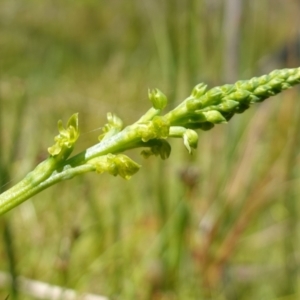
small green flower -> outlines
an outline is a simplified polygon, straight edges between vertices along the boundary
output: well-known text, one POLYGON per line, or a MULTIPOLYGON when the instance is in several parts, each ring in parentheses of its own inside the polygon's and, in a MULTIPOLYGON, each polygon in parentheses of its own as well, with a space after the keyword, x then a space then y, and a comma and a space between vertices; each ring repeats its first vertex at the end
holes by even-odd
POLYGON ((205 94, 207 87, 208 86, 203 83, 199 83, 201 84, 196 85, 192 91, 191 96, 196 99, 198 99, 205 94))
POLYGON ((168 138, 169 134, 169 127, 170 127, 168 122, 165 118, 157 116, 155 118, 154 116, 152 123, 153 123, 153 127, 156 134, 156 137, 159 138, 164 139, 168 138))
POLYGON ((144 149, 141 153, 141 154, 144 158, 148 158, 150 156, 154 155, 156 156, 160 156, 163 160, 167 159, 170 155, 171 151, 171 147, 169 143, 165 140, 159 139, 155 140, 152 140, 145 145, 146 146, 151 146, 147 149, 144 149))
POLYGON ((185 127, 179 126, 174 126, 170 128, 170 137, 183 138, 184 145, 185 145, 189 153, 190 153, 192 152, 191 148, 196 149, 198 144, 198 136, 197 132, 191 129, 186 129, 185 127))
POLYGON ((107 112, 107 117, 108 123, 104 125, 103 129, 102 127, 103 134, 101 134, 98 138, 99 141, 104 140, 108 138, 121 131, 123 127, 123 123, 121 119, 115 114, 113 114, 109 112, 108 114, 107 112))
POLYGON ((66 159, 71 153, 73 149, 74 145, 77 140, 79 136, 78 119, 78 113, 72 115, 68 121, 67 126, 68 127, 64 128, 61 120, 58 121, 58 125, 59 135, 58 135, 54 138, 55 144, 52 146, 48 148, 48 151, 51 156, 56 156, 60 158, 58 159, 66 159))
POLYGON ((87 164, 92 165, 95 167, 96 172, 102 174, 100 173, 107 172, 114 176, 118 175, 127 180, 131 178, 140 168, 141 166, 135 162, 127 156, 123 154, 118 154, 116 155, 112 154, 108 154, 103 156, 102 156, 92 159, 87 162, 87 164))
POLYGON ((187 129, 183 135, 183 141, 185 146, 190 154, 191 154, 192 151, 191 148, 196 149, 198 144, 198 135, 195 130, 187 129))
POLYGON ((159 89, 155 89, 151 90, 149 88, 148 92, 148 96, 150 101, 151 101, 154 108, 160 110, 164 109, 167 104, 167 98, 159 89))
POLYGON ((140 123, 136 126, 138 126, 138 130, 141 136, 142 142, 146 142, 153 139, 164 139, 168 138, 169 132, 169 127, 170 127, 169 123, 166 118, 158 116, 155 116, 152 121, 149 121, 143 124, 144 123, 140 123))

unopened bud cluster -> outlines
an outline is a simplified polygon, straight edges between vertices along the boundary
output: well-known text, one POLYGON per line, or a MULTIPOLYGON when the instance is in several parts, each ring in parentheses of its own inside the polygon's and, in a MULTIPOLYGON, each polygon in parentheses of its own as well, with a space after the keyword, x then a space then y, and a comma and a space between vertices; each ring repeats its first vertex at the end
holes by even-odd
POLYGON ((214 124, 225 123, 236 113, 241 113, 253 103, 260 102, 300 82, 300 68, 290 69, 276 70, 267 75, 259 77, 255 77, 249 80, 238 81, 234 84, 227 84, 219 87, 215 87, 206 92, 206 85, 202 84, 197 85, 193 90, 190 96, 180 105, 172 111, 167 114, 171 126, 175 126, 179 125, 187 128, 208 130, 212 128, 214 124))

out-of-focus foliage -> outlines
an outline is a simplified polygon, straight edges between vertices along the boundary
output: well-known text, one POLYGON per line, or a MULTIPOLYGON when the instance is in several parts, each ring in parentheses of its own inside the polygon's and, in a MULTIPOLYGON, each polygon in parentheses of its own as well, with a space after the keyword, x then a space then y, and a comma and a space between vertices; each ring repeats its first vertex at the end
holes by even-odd
MULTIPOLYGON (((91 292, 117 299, 286 299, 299 299, 299 188, 300 111, 298 90, 294 89, 267 101, 232 120, 228 125, 217 125, 212 131, 199 133, 198 150, 190 157, 180 141, 173 143, 171 156, 166 162, 152 156, 146 160, 135 152, 129 154, 144 167, 129 181, 93 174, 51 188, 17 208, 1 221, 0 270, 67 287, 83 292, 91 292)), ((47 147, 52 142, 57 120, 79 112, 81 136, 77 151, 94 143, 101 131, 89 132, 104 124, 107 111, 115 112, 127 123, 134 120, 149 107, 147 88, 158 88, 165 92, 172 106, 183 99, 197 83, 204 81, 211 87, 228 81, 226 65, 232 40, 225 35, 231 30, 225 14, 229 1, 213 0, 158 1, 154 0, 69 1, 1 0, 0 5, 0 181, 1 191, 21 178, 47 155, 47 147)), ((235 46, 237 67, 234 79, 246 79, 278 68, 299 66, 298 41, 300 1, 268 0, 245 0, 239 10, 232 9, 232 17, 239 13, 239 23, 235 46)), ((7 287, 1 287, 0 298, 15 294, 7 287)), ((20 292, 19 299, 35 299, 20 292)))

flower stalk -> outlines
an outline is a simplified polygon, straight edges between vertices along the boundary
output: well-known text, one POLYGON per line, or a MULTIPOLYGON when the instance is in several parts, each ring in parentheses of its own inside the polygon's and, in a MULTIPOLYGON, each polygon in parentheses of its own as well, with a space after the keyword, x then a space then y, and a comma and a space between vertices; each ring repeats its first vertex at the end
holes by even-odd
POLYGON ((69 158, 80 135, 79 130, 78 114, 74 114, 69 120, 65 129, 60 120, 58 124, 59 134, 54 138, 55 144, 48 148, 49 156, 45 161, 41 163, 21 181, 5 192, 0 195, 0 215, 5 213, 41 191, 59 182, 89 172, 101 173, 105 172, 128 179, 138 171, 141 166, 122 153, 127 150, 135 148, 144 148, 141 154, 145 157, 152 155, 158 155, 163 159, 169 158, 171 147, 168 142, 167 138, 182 138, 183 142, 189 153, 197 148, 198 136, 195 129, 210 130, 215 124, 226 123, 237 113, 242 113, 254 103, 261 102, 271 96, 300 83, 300 68, 290 69, 276 70, 267 75, 213 88, 207 91, 207 86, 202 83, 197 85, 193 90, 190 96, 179 105, 165 115, 160 115, 167 103, 167 97, 158 89, 149 90, 148 95, 153 106, 135 123, 124 128, 122 120, 112 113, 107 114, 108 123, 104 126, 98 143, 73 157, 69 158))

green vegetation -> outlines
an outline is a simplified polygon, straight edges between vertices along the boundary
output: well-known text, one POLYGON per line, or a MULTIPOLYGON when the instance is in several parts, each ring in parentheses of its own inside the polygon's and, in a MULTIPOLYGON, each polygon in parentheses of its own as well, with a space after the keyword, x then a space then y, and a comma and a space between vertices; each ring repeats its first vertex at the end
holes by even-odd
POLYGON ((198 136, 194 129, 210 130, 215 124, 226 123, 236 113, 243 113, 252 103, 260 102, 300 82, 300 68, 292 69, 276 70, 267 75, 249 80, 239 81, 233 85, 228 84, 220 87, 216 87, 206 92, 207 86, 201 83, 194 88, 190 96, 179 105, 164 116, 159 115, 168 103, 165 95, 157 89, 149 92, 149 98, 153 106, 136 122, 132 125, 122 128, 123 122, 115 115, 108 113, 108 122, 102 129, 104 133, 99 136, 100 142, 69 159, 79 135, 78 114, 74 114, 69 120, 65 129, 62 124, 62 120, 58 122, 59 135, 55 137, 55 144, 48 148, 49 158, 41 163, 20 182, 0 196, 0 215, 48 187, 61 181, 71 179, 75 176, 94 171, 98 173, 107 172, 115 176, 119 175, 127 180, 139 170, 140 166, 121 152, 140 147, 148 148, 142 151, 142 155, 146 157, 153 155, 160 156, 163 160, 169 157, 171 150, 171 145, 165 140, 170 137, 182 138, 187 149, 191 154, 192 148, 196 149, 198 144, 198 136))
POLYGON ((274 68, 261 69, 259 60, 293 38, 296 33, 291 31, 299 20, 297 7, 290 3, 251 0, 243 1, 237 60, 236 78, 229 80, 223 67, 227 60, 222 30, 225 1, 119 1, 5 1, 0 3, 0 171, 1 213, 16 207, 1 217, 0 270, 10 274, 13 280, 7 286, 0 281, 0 299, 38 299, 19 289, 16 279, 18 275, 83 292, 93 293, 117 299, 296 299, 300 296, 299 283, 299 191, 300 106, 298 88, 291 89, 230 119, 235 113, 242 112, 252 103, 261 101, 299 82, 299 64, 274 64, 276 68, 290 67, 261 76, 274 68), (59 122, 59 134, 50 148, 57 119, 67 120, 71 116, 68 122, 59 122), (92 171, 102 173, 74 177, 71 181, 61 180, 92 171), (222 84, 253 77, 257 78, 228 85, 222 84), (149 91, 150 107, 145 92, 150 87, 160 88, 149 91), (191 90, 200 81, 216 88, 207 88, 202 84, 191 90), (156 158, 150 154, 158 154, 167 161, 156 158), (197 129, 209 129, 220 122, 209 132, 197 129), (106 122, 105 127, 94 130, 106 122))

